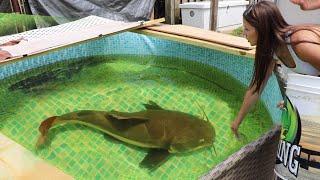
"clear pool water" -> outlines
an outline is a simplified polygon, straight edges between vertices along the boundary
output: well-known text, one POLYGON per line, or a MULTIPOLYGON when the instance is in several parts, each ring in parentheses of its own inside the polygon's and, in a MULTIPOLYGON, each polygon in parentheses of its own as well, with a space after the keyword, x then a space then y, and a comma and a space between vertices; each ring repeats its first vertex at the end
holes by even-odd
POLYGON ((245 88, 237 81, 226 74, 206 65, 185 60, 158 56, 137 56, 119 55, 117 56, 99 56, 70 60, 31 70, 8 78, 1 81, 0 90, 0 132, 6 135, 31 151, 46 161, 78 179, 107 178, 130 179, 196 179, 245 145, 255 140, 272 126, 272 120, 263 104, 259 103, 247 117, 241 126, 240 131, 243 135, 240 141, 235 139, 229 128, 231 123, 241 105, 245 88), (213 153, 213 148, 205 148, 191 153, 172 155, 167 162, 152 172, 139 167, 139 163, 147 153, 147 149, 134 147, 105 136, 101 132, 82 125, 70 124, 60 126, 51 130, 50 135, 50 145, 38 150, 34 147, 39 136, 38 127, 41 122, 48 117, 82 109, 103 110, 107 111, 114 110, 131 112, 143 110, 143 104, 151 100, 166 109, 181 111, 201 117, 205 117, 197 104, 201 106, 214 126, 216 133, 214 145, 217 154, 213 153))

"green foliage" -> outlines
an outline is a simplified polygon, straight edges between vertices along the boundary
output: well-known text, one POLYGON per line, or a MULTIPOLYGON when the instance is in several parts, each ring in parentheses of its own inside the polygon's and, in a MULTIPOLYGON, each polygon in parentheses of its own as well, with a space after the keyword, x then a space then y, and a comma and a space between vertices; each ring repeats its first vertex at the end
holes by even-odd
POLYGON ((12 13, 1 13, 0 16, 0 34, 1 36, 6 35, 17 33, 27 30, 36 28, 35 27, 35 25, 33 17, 29 15, 23 15, 12 13))
POLYGON ((36 23, 37 19, 42 19, 49 23, 47 24, 53 25, 57 24, 56 23, 51 16, 44 16, 28 15, 13 13, 0 13, 0 36, 8 35, 30 30, 35 29, 37 28, 36 23))
POLYGON ((238 28, 234 30, 233 30, 231 34, 235 36, 243 37, 243 27, 240 27, 238 28))

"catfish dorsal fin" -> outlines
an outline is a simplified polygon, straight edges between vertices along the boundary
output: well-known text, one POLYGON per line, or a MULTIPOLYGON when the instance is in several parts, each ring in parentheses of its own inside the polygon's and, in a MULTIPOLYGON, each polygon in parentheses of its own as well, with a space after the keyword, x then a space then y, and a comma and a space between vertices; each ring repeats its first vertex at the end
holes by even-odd
POLYGON ((149 110, 163 110, 163 108, 159 106, 159 105, 152 101, 150 101, 146 104, 143 104, 146 109, 149 110))
MULTIPOLYGON (((105 116, 108 121, 112 124, 115 129, 122 131, 124 131, 132 127, 136 126, 140 124, 142 124, 149 120, 150 119, 145 118, 141 118, 132 116, 133 117, 127 116, 123 116, 115 114, 108 114, 105 116)), ((112 112, 115 113, 115 112, 116 111, 112 112)))

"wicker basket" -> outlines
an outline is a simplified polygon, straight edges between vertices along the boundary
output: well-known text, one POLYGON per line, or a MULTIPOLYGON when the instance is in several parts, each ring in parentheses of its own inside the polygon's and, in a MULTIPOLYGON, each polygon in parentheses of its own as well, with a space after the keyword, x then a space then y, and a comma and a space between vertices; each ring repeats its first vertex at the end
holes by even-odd
POLYGON ((211 171, 207 174, 200 178, 203 179, 220 179, 251 180, 262 180, 264 179, 269 180, 274 179, 274 170, 277 150, 280 137, 281 130, 281 126, 276 126, 266 134, 259 139, 244 147, 240 150, 218 165, 211 171))

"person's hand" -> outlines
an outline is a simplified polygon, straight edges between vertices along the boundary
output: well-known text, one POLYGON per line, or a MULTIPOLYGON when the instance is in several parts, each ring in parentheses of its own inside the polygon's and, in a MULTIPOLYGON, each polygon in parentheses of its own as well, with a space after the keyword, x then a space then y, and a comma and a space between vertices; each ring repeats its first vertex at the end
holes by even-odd
POLYGON ((0 61, 7 59, 12 57, 12 56, 9 52, 2 50, 0 50, 0 61))
POLYGON ((234 120, 231 125, 231 129, 232 131, 236 137, 237 138, 241 137, 239 135, 238 129, 240 124, 237 120, 234 120))
POLYGON ((290 0, 291 2, 300 6, 300 9, 305 10, 311 10, 315 9, 320 8, 320 0, 290 0))
POLYGON ((302 10, 306 10, 308 5, 307 6, 308 2, 307 0, 290 0, 291 2, 297 5, 299 5, 302 10))
POLYGON ((283 100, 281 101, 279 101, 277 105, 277 109, 278 107, 281 111, 282 110, 285 108, 285 104, 283 100))
POLYGON ((9 41, 1 45, 2 46, 10 46, 15 45, 19 43, 23 40, 27 40, 22 37, 21 38, 14 40, 9 41))

